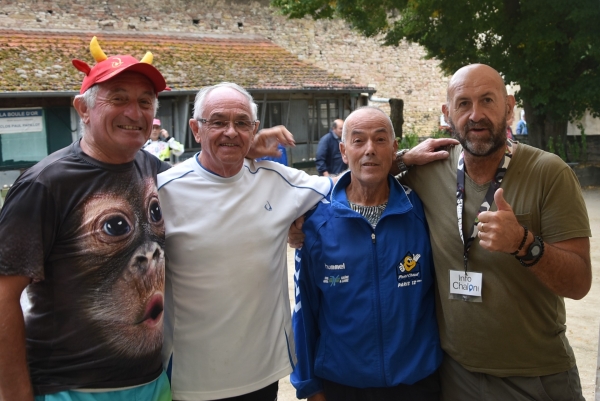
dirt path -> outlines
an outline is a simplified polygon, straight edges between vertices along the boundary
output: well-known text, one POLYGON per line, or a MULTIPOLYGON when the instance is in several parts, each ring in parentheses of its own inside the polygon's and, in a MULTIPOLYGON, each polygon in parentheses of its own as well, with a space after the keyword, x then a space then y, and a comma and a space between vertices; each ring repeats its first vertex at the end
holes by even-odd
MULTIPOLYGON (((594 401, 596 381, 596 374, 598 351, 598 341, 600 325, 600 188, 584 189, 584 196, 587 206, 592 229, 591 248, 593 272, 593 281, 591 290, 583 300, 577 301, 566 299, 567 317, 567 335, 576 356, 582 384, 584 397, 589 401, 594 401)), ((287 377, 279 381, 279 401, 296 401, 295 390, 287 377)), ((294 298, 293 291, 293 251, 288 249, 288 268, 290 288, 290 299, 292 303, 294 298)))
POLYGON ((587 206, 592 230, 591 249, 593 276, 592 288, 586 297, 579 301, 569 299, 565 300, 567 311, 567 336, 575 353, 580 374, 584 397, 589 401, 594 401, 596 381, 596 374, 598 354, 598 340, 600 325, 600 188, 584 189, 584 196, 587 206))

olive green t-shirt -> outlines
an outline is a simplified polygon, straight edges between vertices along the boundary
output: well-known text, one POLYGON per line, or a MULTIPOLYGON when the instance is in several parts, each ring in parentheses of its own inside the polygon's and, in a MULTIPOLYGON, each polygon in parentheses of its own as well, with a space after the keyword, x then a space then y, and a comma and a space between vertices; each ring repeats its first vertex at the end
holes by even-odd
MULTIPOLYGON (((567 370, 575 364, 574 354, 565 335, 566 312, 563 298, 553 293, 510 254, 484 250, 475 238, 468 255, 469 270, 483 273, 482 302, 469 302, 449 299, 449 270, 464 270, 463 257, 463 245, 458 230, 456 196, 457 163, 462 148, 458 145, 450 153, 449 159, 412 168, 401 180, 417 192, 423 202, 430 229, 438 287, 437 311, 442 348, 454 359, 471 371, 501 376, 537 376, 551 374, 567 370)), ((511 205, 520 223, 527 226, 534 234, 542 237, 547 244, 578 237, 591 237, 587 212, 578 180, 570 167, 554 155, 523 144, 519 144, 501 184, 506 201, 511 205)), ((468 238, 470 230, 489 185, 478 185, 469 178, 467 170, 463 224, 464 237, 468 238)), ((490 210, 497 211, 495 202, 490 210)))

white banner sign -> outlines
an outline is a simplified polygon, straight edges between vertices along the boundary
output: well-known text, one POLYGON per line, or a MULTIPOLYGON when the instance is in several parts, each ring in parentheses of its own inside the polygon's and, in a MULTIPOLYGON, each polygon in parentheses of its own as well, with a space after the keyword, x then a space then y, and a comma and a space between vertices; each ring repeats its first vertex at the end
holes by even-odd
POLYGON ((43 132, 42 108, 37 109, 0 109, 0 134, 28 133, 29 132, 43 132))

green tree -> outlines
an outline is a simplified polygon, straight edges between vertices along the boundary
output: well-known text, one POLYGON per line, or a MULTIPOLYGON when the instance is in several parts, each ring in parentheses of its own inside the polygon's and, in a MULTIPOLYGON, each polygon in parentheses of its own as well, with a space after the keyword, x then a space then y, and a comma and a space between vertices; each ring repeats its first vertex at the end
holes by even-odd
POLYGON ((309 15, 315 18, 342 18, 366 37, 382 35, 384 45, 396 45, 403 39, 420 44, 426 49, 428 58, 440 59, 442 71, 450 75, 459 68, 469 63, 485 63, 497 69, 508 83, 520 85, 516 98, 526 111, 530 143, 541 148, 546 148, 550 137, 566 139, 567 122, 577 120, 588 110, 596 117, 600 116, 600 0, 498 0, 458 1, 438 0, 272 0, 272 4, 293 19, 309 15))

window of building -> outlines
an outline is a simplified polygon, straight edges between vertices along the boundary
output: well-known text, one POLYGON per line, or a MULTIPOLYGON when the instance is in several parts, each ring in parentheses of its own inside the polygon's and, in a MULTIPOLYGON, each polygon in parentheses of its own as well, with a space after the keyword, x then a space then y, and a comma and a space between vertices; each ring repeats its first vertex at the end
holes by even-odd
POLYGON ((41 108, 24 108, 20 109, 0 109, 0 168, 21 168, 30 166, 44 158, 48 153, 48 145, 44 115, 44 110, 41 108))
POLYGON ((273 127, 279 125, 286 125, 286 120, 284 117, 284 111, 288 112, 287 111, 288 106, 288 102, 280 102, 282 101, 273 102, 267 101, 269 102, 257 102, 258 110, 258 117, 260 121, 260 129, 273 127))
POLYGON ((313 129, 313 136, 312 140, 318 143, 321 137, 328 133, 334 120, 340 118, 338 99, 325 99, 316 101, 316 112, 309 107, 309 117, 312 123, 313 129))

